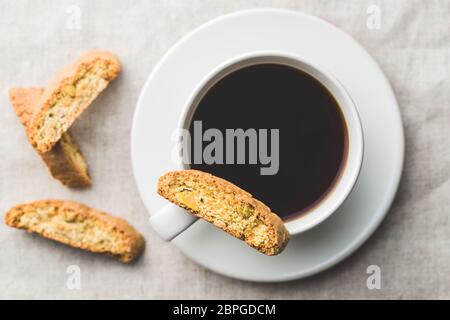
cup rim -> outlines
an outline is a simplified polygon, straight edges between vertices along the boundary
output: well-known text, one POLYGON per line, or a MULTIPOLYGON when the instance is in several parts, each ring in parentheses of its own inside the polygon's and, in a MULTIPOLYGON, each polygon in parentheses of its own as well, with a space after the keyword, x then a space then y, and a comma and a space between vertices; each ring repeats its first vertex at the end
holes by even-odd
MULTIPOLYGON (((280 51, 258 50, 233 57, 215 67, 208 73, 201 80, 194 88, 188 98, 178 119, 177 129, 186 129, 191 122, 193 114, 198 105, 198 103, 215 83, 229 74, 244 67, 272 62, 266 62, 252 63, 251 60, 260 59, 281 59, 294 61, 310 70, 289 63, 275 62, 299 69, 313 77, 323 85, 332 95, 338 104, 347 127, 348 147, 344 167, 340 169, 340 175, 331 190, 327 191, 324 198, 316 205, 307 212, 284 223, 291 235, 302 233, 318 225, 332 215, 342 204, 347 198, 353 189, 358 179, 362 166, 364 151, 363 131, 359 114, 354 102, 342 84, 333 74, 297 55, 280 51), (353 119, 351 123, 353 136, 350 136, 348 116, 353 119), (351 150, 352 152, 352 171, 348 167, 351 150), (331 196, 336 193, 339 188, 340 194, 331 202, 331 196), (312 69, 324 79, 318 79, 317 75, 311 74, 312 69), (328 203, 328 210, 318 210, 328 203), (342 181, 345 173, 346 183, 343 188, 342 181), (335 96, 339 92, 340 100, 335 96), (334 87, 334 91, 330 88, 330 84, 334 87), (328 85, 322 80, 328 80, 328 85)), ((189 165, 181 164, 181 169, 189 169, 189 165)))

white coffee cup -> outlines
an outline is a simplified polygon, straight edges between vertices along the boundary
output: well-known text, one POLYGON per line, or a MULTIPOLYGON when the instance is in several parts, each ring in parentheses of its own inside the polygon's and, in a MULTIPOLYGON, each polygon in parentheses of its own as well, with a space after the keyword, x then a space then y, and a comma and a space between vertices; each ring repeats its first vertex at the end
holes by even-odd
MULTIPOLYGON (((297 56, 280 52, 263 52, 259 51, 240 56, 228 61, 211 71, 197 86, 186 103, 178 123, 178 129, 188 129, 194 112, 198 104, 206 92, 218 81, 232 72, 244 67, 257 64, 272 63, 281 64, 296 68, 311 75, 324 85, 332 94, 340 107, 346 124, 348 137, 348 146, 346 162, 341 171, 339 179, 325 197, 305 214, 284 223, 291 235, 299 234, 310 229, 319 224, 335 212, 349 195, 357 180, 361 168, 363 156, 363 133, 358 113, 354 103, 342 84, 331 74, 319 67, 312 64, 297 56)), ((155 231, 165 240, 170 241, 189 227, 198 219, 184 209, 169 203, 164 207, 152 215, 150 221, 155 231)), ((180 164, 179 169, 188 169, 187 165, 180 164)))

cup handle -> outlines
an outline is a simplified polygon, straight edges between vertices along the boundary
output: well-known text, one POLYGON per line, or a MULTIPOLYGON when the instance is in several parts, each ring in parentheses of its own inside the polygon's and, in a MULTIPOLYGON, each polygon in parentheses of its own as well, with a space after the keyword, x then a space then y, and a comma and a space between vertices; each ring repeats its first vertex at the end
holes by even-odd
POLYGON ((150 217, 150 222, 153 228, 162 239, 166 241, 170 241, 180 234, 184 231, 195 222, 198 218, 190 214, 184 209, 171 203, 169 203, 157 212, 150 217))

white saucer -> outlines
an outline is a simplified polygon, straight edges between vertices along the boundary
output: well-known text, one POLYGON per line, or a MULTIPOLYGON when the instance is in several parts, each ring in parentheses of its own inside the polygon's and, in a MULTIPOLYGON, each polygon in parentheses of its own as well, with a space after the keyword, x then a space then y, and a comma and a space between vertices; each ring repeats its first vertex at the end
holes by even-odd
POLYGON ((325 21, 300 13, 271 9, 238 12, 216 19, 195 30, 176 44, 155 68, 142 90, 135 113, 132 131, 131 151, 134 174, 140 194, 149 213, 158 211, 166 201, 156 194, 157 177, 176 167, 171 162, 171 133, 175 130, 180 112, 194 88, 205 75, 225 61, 248 52, 260 50, 279 51, 296 54, 330 71, 341 81, 356 103, 363 126, 365 145, 363 165, 359 180, 351 194, 338 211, 322 224, 299 236, 293 237, 283 253, 274 257, 265 257, 239 241, 203 221, 198 221, 172 242, 187 256, 210 270, 235 278, 256 281, 281 281, 302 278, 319 272, 334 265, 352 253, 367 240, 381 222, 390 207, 397 189, 402 171, 404 152, 404 140, 402 124, 397 103, 389 83, 376 63, 360 45, 348 35, 325 21))

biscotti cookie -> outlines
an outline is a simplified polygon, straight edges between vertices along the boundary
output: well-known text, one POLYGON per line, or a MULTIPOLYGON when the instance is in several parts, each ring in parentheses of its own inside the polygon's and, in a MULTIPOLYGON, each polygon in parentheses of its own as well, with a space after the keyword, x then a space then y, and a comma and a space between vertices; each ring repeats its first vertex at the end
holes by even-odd
POLYGON ((204 172, 193 170, 182 170, 168 173, 159 178, 157 191, 162 196, 173 203, 186 209, 196 216, 209 222, 237 238, 242 240, 252 247, 267 255, 275 255, 280 253, 285 247, 289 240, 290 236, 281 219, 265 205, 251 196, 248 192, 225 180, 204 172))
POLYGON ((117 75, 120 70, 120 65, 118 60, 112 53, 105 51, 89 51, 84 54, 74 63, 63 69, 44 92, 40 100, 37 105, 37 109, 31 121, 28 132, 28 136, 32 144, 39 152, 44 153, 50 150, 73 123, 76 119, 107 86, 117 75))
POLYGON ((41 200, 14 207, 7 212, 4 218, 5 222, 8 226, 25 230, 73 247, 96 253, 103 253, 116 257, 121 261, 127 263, 137 258, 144 249, 145 243, 143 236, 124 220, 96 210, 76 202, 57 200, 41 200))
MULTIPOLYGON (((61 141, 60 139, 51 150, 45 153, 38 153, 44 161, 53 177, 60 181, 65 185, 72 188, 79 188, 86 187, 91 185, 91 179, 88 170, 87 164, 76 142, 68 131, 62 135, 61 141)), ((12 88, 9 90, 10 100, 14 110, 19 118, 20 122, 27 128, 31 118, 35 111, 37 103, 44 92, 44 88, 12 88)))

